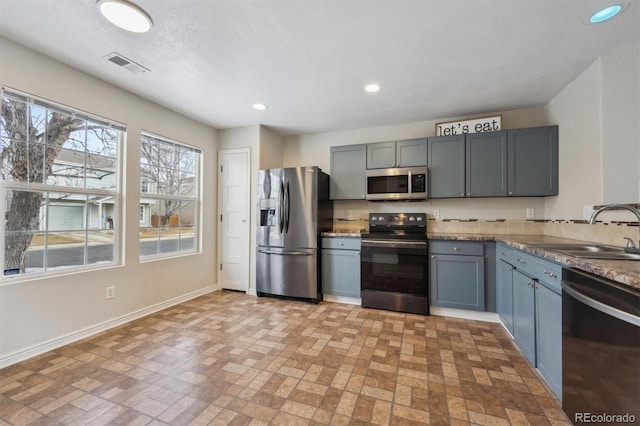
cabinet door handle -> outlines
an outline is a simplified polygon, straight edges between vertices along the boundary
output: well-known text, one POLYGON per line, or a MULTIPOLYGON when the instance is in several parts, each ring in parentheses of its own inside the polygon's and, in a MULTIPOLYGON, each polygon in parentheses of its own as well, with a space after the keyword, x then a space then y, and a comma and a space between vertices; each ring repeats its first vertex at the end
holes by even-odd
POLYGON ((433 256, 432 254, 431 259, 436 259, 436 256, 433 256))
POLYGON ((471 193, 469 192, 468 191, 467 196, 471 196, 471 193))
POLYGON ((454 250, 457 251, 461 249, 457 247, 453 247, 454 250))
POLYGON ((464 196, 464 193, 460 193, 460 196, 464 196))
POLYGON ((506 269, 509 271, 513 271, 513 267, 510 266, 506 269))
POLYGON ((513 192, 510 192, 507 194, 512 195, 513 195, 513 192))

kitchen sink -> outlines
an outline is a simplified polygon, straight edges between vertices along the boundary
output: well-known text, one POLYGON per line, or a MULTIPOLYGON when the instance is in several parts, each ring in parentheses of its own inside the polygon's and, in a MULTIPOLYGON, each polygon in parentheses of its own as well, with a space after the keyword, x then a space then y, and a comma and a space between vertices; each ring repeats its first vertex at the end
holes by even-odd
POLYGON ((527 242, 532 246, 557 252, 581 258, 620 260, 640 260, 640 253, 627 252, 624 248, 599 244, 587 243, 551 243, 527 242))

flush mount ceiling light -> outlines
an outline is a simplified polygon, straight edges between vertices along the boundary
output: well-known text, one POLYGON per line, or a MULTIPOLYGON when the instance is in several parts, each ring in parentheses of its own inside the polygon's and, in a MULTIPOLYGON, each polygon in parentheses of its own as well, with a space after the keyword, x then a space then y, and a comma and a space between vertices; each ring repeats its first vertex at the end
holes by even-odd
POLYGON ((266 108, 268 107, 264 104, 260 103, 255 103, 254 105, 253 103, 253 108, 260 111, 268 109, 266 108))
POLYGON ((365 91, 370 93, 374 93, 379 91, 381 87, 377 84, 373 83, 365 86, 364 89, 365 91))
POLYGON ((125 30, 136 33, 141 33, 148 32, 152 27, 152 20, 146 12, 131 2, 124 0, 98 0, 97 5, 98 9, 105 19, 117 26, 125 30))
POLYGON ((612 18, 620 13, 624 9, 623 6, 619 4, 608 6, 599 10, 592 14, 590 18, 589 17, 589 22, 594 24, 606 21, 612 18))

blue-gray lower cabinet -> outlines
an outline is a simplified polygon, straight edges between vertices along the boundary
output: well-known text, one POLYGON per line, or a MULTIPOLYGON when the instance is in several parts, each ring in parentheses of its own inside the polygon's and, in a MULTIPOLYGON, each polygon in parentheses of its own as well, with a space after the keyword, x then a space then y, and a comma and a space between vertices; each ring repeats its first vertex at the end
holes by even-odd
POLYGON ((323 238, 322 243, 321 260, 323 293, 338 296, 356 298, 360 298, 360 238, 323 238))
POLYGON ((513 335, 516 343, 532 365, 536 366, 536 357, 535 306, 534 288, 535 281, 517 270, 513 270, 513 335))
POLYGON ((558 398, 562 398, 562 301, 560 284, 561 276, 561 265, 521 251, 498 244, 497 277, 497 290, 498 314, 505 327, 511 332, 517 345, 532 365, 536 367, 558 398))
POLYGON ((485 310, 484 256, 467 256, 440 254, 432 254, 430 258, 430 304, 436 306, 481 311, 485 310))
POLYGON ((512 265, 502 260, 497 260, 497 287, 496 292, 497 312, 500 319, 509 332, 513 335, 513 273, 514 269, 512 265))
POLYGON ((535 288, 536 322, 536 365, 538 370, 546 380, 556 395, 562 395, 562 299, 561 294, 555 292, 541 283, 536 283, 535 288))

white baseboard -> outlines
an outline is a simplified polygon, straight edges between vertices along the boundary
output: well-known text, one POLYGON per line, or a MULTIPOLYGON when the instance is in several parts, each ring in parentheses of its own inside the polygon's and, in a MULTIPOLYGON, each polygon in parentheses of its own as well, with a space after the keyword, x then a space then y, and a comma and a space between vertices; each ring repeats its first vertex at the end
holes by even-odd
POLYGON ((0 369, 66 345, 91 336, 104 331, 176 305, 217 290, 217 285, 212 285, 178 297, 144 308, 98 324, 40 343, 8 354, 0 357, 0 369))
POLYGON ((432 315, 450 317, 465 319, 484 321, 488 322, 497 323, 501 323, 501 322, 497 313, 472 311, 459 309, 430 306, 430 314, 432 315))
POLYGON ((340 296, 329 294, 324 294, 323 296, 323 300, 329 302, 341 303, 346 304, 356 305, 360 306, 361 304, 361 299, 359 298, 354 298, 350 297, 340 296))

